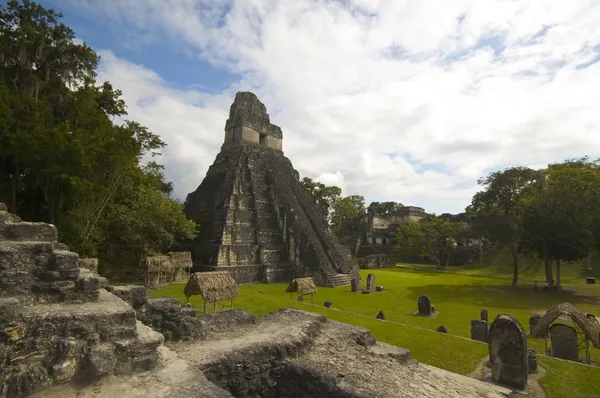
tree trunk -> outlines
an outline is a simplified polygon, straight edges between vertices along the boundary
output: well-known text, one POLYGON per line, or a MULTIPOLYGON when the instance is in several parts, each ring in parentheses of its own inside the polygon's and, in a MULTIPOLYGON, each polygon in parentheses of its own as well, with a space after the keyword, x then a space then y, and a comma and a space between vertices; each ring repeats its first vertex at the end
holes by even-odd
POLYGON ((481 238, 479 242, 480 250, 480 264, 484 263, 483 262, 483 238, 481 238))
POLYGON ((548 255, 547 239, 548 238, 544 237, 542 243, 542 248, 545 267, 545 271, 546 281, 551 287, 553 284, 553 278, 552 273, 551 260, 549 254, 548 255))
POLYGON ((557 259, 556 262, 556 275, 557 275, 555 287, 560 288, 561 288, 561 273, 560 264, 560 260, 557 259))
POLYGON ((13 171, 11 181, 11 196, 10 211, 14 214, 18 215, 17 192, 19 183, 20 169, 20 165, 19 160, 16 155, 14 159, 13 171))
POLYGON ((510 245, 509 245, 511 253, 513 260, 513 273, 511 286, 512 288, 516 288, 517 287, 518 279, 518 264, 519 266, 518 258, 518 254, 513 244, 512 244, 510 245))

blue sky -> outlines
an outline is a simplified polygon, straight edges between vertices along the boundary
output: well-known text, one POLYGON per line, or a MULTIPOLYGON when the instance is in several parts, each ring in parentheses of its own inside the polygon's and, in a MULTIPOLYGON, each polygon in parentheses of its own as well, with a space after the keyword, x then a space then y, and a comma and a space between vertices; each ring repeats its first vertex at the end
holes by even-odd
POLYGON ((506 1, 498 0, 423 0, 416 2, 349 0, 334 2, 322 0, 298 0, 291 2, 268 0, 45 0, 40 3, 63 13, 67 24, 102 56, 98 79, 108 80, 123 91, 130 117, 145 125, 168 142, 162 157, 168 178, 174 181, 176 196, 181 199, 198 186, 222 145, 224 122, 236 91, 251 90, 266 104, 273 122, 284 129, 284 151, 301 175, 340 186, 346 195, 361 194, 369 200, 393 200, 422 207, 435 213, 461 212, 477 189, 477 178, 512 165, 542 167, 547 163, 585 155, 600 157, 600 121, 597 115, 597 94, 600 90, 600 40, 596 34, 600 21, 600 3, 583 0, 506 1))
POLYGON ((175 40, 164 37, 154 37, 150 39, 144 37, 145 35, 155 36, 151 31, 141 32, 120 27, 115 22, 108 18, 96 18, 94 14, 73 6, 64 0, 43 0, 38 2, 48 8, 52 8, 64 15, 63 22, 74 30, 78 38, 84 41, 94 49, 109 49, 118 57, 137 64, 141 64, 150 68, 163 77, 169 86, 184 89, 190 87, 196 87, 207 93, 220 93, 234 82, 239 80, 239 75, 229 73, 226 69, 214 67, 195 52, 187 51, 185 47, 177 44, 175 40))

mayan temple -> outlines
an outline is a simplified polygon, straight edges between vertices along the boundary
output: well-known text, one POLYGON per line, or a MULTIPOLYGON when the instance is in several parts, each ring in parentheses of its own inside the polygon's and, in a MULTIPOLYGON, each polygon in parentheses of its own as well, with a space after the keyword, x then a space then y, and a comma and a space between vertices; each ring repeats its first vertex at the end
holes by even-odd
POLYGON ((194 241, 185 245, 185 249, 192 252, 195 270, 228 270, 238 283, 253 282, 282 282, 297 277, 313 276, 317 284, 324 286, 337 286, 349 284, 352 278, 358 276, 358 266, 347 247, 340 245, 336 237, 328 232, 326 218, 299 181, 299 175, 288 158, 284 156, 282 149, 283 134, 281 128, 271 123, 265 107, 252 92, 238 92, 230 109, 229 118, 226 122, 224 142, 219 153, 199 187, 187 197, 184 210, 187 216, 200 225, 200 234, 194 241))

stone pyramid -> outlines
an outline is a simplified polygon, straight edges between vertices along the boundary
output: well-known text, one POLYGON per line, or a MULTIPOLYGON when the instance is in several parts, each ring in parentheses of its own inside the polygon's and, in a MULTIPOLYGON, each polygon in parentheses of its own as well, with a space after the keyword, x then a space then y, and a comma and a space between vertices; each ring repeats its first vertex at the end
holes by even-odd
POLYGON ((238 92, 230 109, 230 114, 225 126, 225 139, 220 151, 199 187, 187 197, 184 208, 186 215, 200 225, 200 234, 194 241, 183 244, 181 248, 192 252, 195 271, 210 270, 229 270, 238 283, 288 281, 293 278, 312 276, 317 284, 324 286, 337 286, 350 284, 351 279, 358 276, 358 266, 347 247, 340 245, 336 237, 328 231, 326 218, 299 181, 299 175, 282 151, 282 129, 271 123, 264 104, 251 92, 238 92))

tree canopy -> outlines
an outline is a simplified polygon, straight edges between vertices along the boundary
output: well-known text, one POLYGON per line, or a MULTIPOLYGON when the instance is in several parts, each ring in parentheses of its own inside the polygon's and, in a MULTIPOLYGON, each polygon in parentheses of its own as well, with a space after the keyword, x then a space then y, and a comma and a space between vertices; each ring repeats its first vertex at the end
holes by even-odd
POLYGON ((197 226, 183 217, 182 206, 171 197, 172 184, 165 180, 163 169, 154 159, 144 165, 142 159, 158 157, 165 143, 145 127, 134 121, 113 122, 114 117, 120 120, 128 114, 120 91, 107 82, 96 82, 96 68, 100 57, 87 45, 74 42, 75 33, 60 21, 63 15, 27 0, 11 0, 0 8, 0 195, 12 211, 25 219, 57 224, 61 240, 84 256, 99 256, 103 271, 136 278, 140 277, 136 266, 142 256, 168 248, 179 235, 193 236, 197 226))

